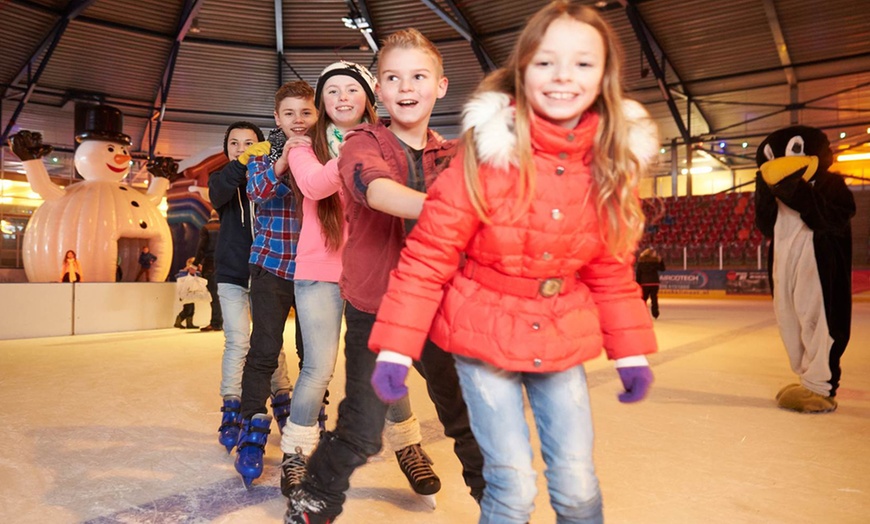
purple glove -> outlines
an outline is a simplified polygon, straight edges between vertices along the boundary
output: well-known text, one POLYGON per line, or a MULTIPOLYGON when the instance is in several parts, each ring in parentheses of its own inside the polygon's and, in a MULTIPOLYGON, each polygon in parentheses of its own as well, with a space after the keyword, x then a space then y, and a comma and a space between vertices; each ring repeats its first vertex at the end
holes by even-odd
POLYGON ((625 389, 625 392, 618 394, 618 398, 620 402, 627 403, 637 402, 645 398, 653 381, 653 375, 649 366, 633 366, 627 367, 616 368, 625 389))
POLYGON ((391 362, 377 361, 371 379, 371 383, 377 396, 385 403, 393 403, 405 397, 408 393, 408 389, 405 382, 409 369, 407 366, 391 362))

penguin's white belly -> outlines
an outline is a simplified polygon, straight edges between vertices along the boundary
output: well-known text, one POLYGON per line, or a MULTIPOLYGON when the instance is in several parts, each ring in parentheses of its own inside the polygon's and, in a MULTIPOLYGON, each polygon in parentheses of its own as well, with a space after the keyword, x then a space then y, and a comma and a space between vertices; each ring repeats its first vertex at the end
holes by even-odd
POLYGON ((804 379, 823 382, 831 377, 825 365, 833 340, 830 335, 824 304, 824 300, 813 239, 815 234, 801 219, 799 213, 777 200, 778 210, 774 231, 774 251, 772 272, 774 289, 774 306, 781 335, 794 370, 804 379))

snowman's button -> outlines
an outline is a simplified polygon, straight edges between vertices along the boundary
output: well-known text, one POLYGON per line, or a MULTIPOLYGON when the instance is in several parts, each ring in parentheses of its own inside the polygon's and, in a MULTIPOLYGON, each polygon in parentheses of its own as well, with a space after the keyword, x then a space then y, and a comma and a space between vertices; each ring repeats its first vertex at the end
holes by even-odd
POLYGON ((137 201, 133 201, 131 202, 132 206, 136 207, 140 207, 140 205, 137 201))
POLYGON ((144 220, 141 220, 139 223, 140 228, 145 229, 147 229, 148 225, 147 224, 144 220))

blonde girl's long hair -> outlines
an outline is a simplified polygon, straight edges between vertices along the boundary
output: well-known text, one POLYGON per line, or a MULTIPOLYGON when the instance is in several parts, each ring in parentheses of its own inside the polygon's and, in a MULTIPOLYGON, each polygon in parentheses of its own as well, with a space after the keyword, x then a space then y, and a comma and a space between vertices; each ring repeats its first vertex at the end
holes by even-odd
MULTIPOLYGON (((563 0, 551 2, 532 17, 518 37, 511 56, 504 67, 487 76, 476 92, 503 92, 514 98, 516 103, 515 118, 516 148, 519 167, 518 196, 513 215, 516 220, 529 209, 535 190, 536 177, 531 147, 530 124, 531 107, 525 95, 524 74, 551 23, 560 17, 568 17, 591 26, 601 34, 605 50, 605 67, 599 95, 592 106, 601 118, 594 142, 591 169, 597 194, 595 199, 598 215, 604 219, 600 221, 600 233, 611 253, 622 260, 633 252, 643 232, 644 217, 638 195, 638 183, 646 167, 631 151, 628 139, 629 126, 623 112, 623 97, 620 77, 622 60, 622 52, 617 36, 595 9, 563 0)), ((488 224, 491 211, 484 197, 478 171, 478 164, 472 128, 463 134, 465 182, 472 204, 483 221, 488 224)))

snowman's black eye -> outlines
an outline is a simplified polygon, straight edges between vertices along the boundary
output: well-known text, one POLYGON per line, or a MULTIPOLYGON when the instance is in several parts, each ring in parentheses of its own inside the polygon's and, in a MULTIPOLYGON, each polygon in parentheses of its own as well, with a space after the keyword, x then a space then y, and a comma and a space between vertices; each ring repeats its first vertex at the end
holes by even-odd
POLYGON ((111 153, 113 153, 115 150, 113 146, 108 146, 108 151, 111 153))

